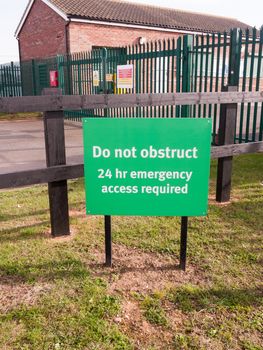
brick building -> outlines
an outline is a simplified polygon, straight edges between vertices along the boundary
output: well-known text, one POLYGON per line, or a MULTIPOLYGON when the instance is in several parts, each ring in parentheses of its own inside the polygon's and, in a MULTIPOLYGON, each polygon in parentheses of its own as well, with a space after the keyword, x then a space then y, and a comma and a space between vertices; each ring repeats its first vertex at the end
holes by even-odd
POLYGON ((250 26, 235 19, 208 15, 139 4, 116 0, 30 0, 16 31, 16 36, 18 40, 21 61, 51 57, 56 55, 90 50, 99 47, 117 47, 140 43, 172 37, 176 37, 188 33, 208 33, 229 32, 231 28, 239 28, 244 29, 250 26))

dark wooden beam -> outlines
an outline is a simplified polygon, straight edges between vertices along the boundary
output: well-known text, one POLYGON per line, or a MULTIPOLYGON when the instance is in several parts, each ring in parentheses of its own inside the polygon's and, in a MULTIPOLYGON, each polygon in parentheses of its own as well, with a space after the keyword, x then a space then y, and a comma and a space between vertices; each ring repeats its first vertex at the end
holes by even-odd
MULTIPOLYGON (((28 186, 38 184, 42 184, 50 182, 79 178, 84 176, 84 168, 83 164, 75 164, 73 165, 67 165, 55 166, 48 168, 43 168, 31 170, 1 174, 0 175, 0 189, 14 188, 19 187, 28 186)), ((252 153, 263 152, 263 142, 252 142, 254 143, 235 144, 223 146, 216 146, 212 147, 211 152, 211 158, 216 159, 229 156, 233 156, 252 153)))
POLYGON ((37 184, 41 184, 69 179, 73 179, 85 176, 84 175, 84 169, 83 164, 79 164, 75 165, 66 165, 56 166, 48 168, 43 168, 31 170, 1 174, 0 175, 0 189, 14 188, 18 187, 29 186, 37 184))
POLYGON ((261 92, 223 92, 201 93, 175 93, 153 94, 134 94, 112 95, 85 95, 81 96, 77 95, 63 96, 32 96, 5 98, 0 98, 0 113, 31 112, 60 111, 67 109, 71 110, 90 109, 120 108, 127 107, 150 106, 183 105, 206 104, 222 104, 263 102, 263 91, 261 92))
MULTIPOLYGON (((229 104, 221 104, 219 127, 219 145, 228 145, 234 143, 236 126, 237 112, 237 103, 233 103, 229 104)), ((217 176, 216 197, 216 201, 221 202, 228 202, 230 199, 231 190, 232 170, 232 154, 231 156, 223 157, 218 159, 217 176)), ((238 87, 234 86, 230 86, 226 88, 228 92, 236 91, 238 87)))
POLYGON ((222 146, 216 146, 212 147, 211 152, 211 158, 216 159, 224 157, 235 156, 245 154, 249 154, 254 153, 263 152, 263 143, 262 141, 260 142, 255 142, 240 144, 234 144, 222 146))

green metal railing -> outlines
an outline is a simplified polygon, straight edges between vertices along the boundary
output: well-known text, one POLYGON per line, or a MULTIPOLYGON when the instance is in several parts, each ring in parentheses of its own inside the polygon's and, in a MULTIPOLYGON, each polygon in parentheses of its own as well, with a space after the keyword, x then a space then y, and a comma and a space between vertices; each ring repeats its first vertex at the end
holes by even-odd
POLYGON ((0 97, 4 97, 21 96, 22 94, 21 74, 19 65, 15 65, 12 61, 10 65, 0 65, 0 97))
MULTIPOLYGON (((222 91, 225 86, 238 86, 239 91, 258 91, 263 89, 262 41, 263 37, 263 29, 259 33, 255 28, 252 32, 248 30, 244 32, 235 29, 229 33, 224 33, 190 36, 185 36, 175 41, 174 39, 148 43, 142 46, 138 45, 117 49, 107 49, 95 50, 89 53, 71 55, 66 61, 64 57, 60 58, 60 77, 66 76, 61 71, 68 73, 70 68, 70 73, 73 89, 70 93, 76 94, 89 93, 158 93, 181 92, 215 92, 222 91), (134 68, 134 89, 117 90, 113 83, 106 82, 106 73, 115 74, 118 64, 132 64, 134 68), (98 87, 94 87, 92 76, 93 70, 98 70, 100 75, 100 82, 98 87)), ((200 106, 184 106, 123 108, 100 111, 86 111, 88 116, 127 117, 176 117, 213 118, 213 142, 216 143, 219 124, 220 105, 210 105, 200 106)), ((262 140, 263 126, 262 104, 239 104, 236 131, 236 142, 249 142, 262 140)), ((81 116, 85 115, 85 111, 66 114, 75 120, 81 120, 81 116)))
MULTIPOLYGON (((263 70, 262 57, 263 29, 242 31, 236 29, 228 33, 188 36, 147 43, 143 45, 137 45, 119 48, 96 48, 89 52, 79 53, 59 56, 46 60, 35 60, 21 63, 23 95, 39 95, 44 87, 49 87, 49 70, 57 70, 59 74, 59 86, 65 94, 93 94, 108 93, 123 94, 146 93, 203 92, 215 92, 222 91, 226 85, 237 86, 240 91, 258 91, 263 90, 263 70), (117 89, 116 82, 117 65, 132 64, 134 72, 132 89, 117 89)), ((65 116, 71 119, 80 121, 83 116, 126 117, 171 117, 213 118, 213 142, 216 143, 219 124, 220 105, 216 104, 210 105, 120 108, 101 110, 66 111, 65 116)), ((238 114, 236 128, 236 143, 259 141, 263 139, 263 109, 261 103, 238 104, 238 114)))
MULTIPOLYGON (((192 53, 193 59, 192 65, 191 86, 191 91, 196 92, 211 92, 222 91, 223 87, 227 85, 232 86, 237 86, 239 91, 258 91, 263 90, 263 72, 262 55, 263 29, 259 32, 255 29, 252 32, 249 30, 243 32, 239 30, 234 30, 228 35, 227 33, 215 35, 195 36, 192 53)), ((261 141, 263 136, 263 113, 262 104, 254 103, 243 104, 243 103, 238 105, 238 110, 236 130, 236 143, 261 141)), ((194 106, 192 110, 192 117, 213 117, 213 135, 215 139, 219 123, 219 105, 198 106, 194 106)))
POLYGON ((21 62, 21 66, 22 86, 23 96, 28 96, 41 95, 43 88, 49 87, 49 72, 52 70, 58 70, 58 65, 56 56, 48 59, 36 60, 25 61, 21 62))
MULTIPOLYGON (((144 46, 139 45, 122 48, 113 49, 109 48, 97 49, 87 53, 75 54, 58 57, 59 82, 64 94, 88 94, 111 93, 119 94, 142 93, 155 93, 176 92, 176 65, 177 45, 175 40, 168 40, 152 43, 148 43, 144 46), (116 82, 117 65, 132 64, 134 68, 133 85, 133 89, 117 89, 116 82), (99 81, 98 85, 94 83, 93 74, 95 70, 99 73, 99 81), (107 76, 112 76, 112 80, 107 80, 107 76)), ((175 117, 175 107, 170 106, 168 107, 144 107, 111 109, 102 111, 97 110, 93 111, 87 111, 88 115, 114 117, 164 117, 168 114, 175 117)), ((66 115, 75 120, 80 119, 84 112, 73 112, 67 111, 66 115)))

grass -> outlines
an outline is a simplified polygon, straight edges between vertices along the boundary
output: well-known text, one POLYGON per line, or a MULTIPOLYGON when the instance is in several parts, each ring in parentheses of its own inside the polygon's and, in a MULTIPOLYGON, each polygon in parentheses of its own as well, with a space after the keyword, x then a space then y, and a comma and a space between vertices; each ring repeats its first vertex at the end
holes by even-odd
POLYGON ((0 113, 0 119, 1 121, 6 120, 4 121, 16 120, 37 119, 42 117, 42 113, 37 113, 33 112, 31 113, 0 113))
POLYGON ((92 280, 83 272, 81 281, 74 281, 74 277, 66 282, 61 281, 56 283, 56 289, 54 289, 47 295, 42 297, 41 304, 29 307, 22 306, 2 317, 2 322, 13 322, 16 328, 17 324, 23 325, 23 331, 18 334, 16 338, 12 340, 12 348, 27 349, 49 349, 54 347, 64 349, 83 349, 88 344, 94 344, 93 348, 113 348, 112 343, 115 348, 126 349, 130 348, 126 339, 115 327, 110 327, 107 319, 112 316, 118 311, 119 305, 115 297, 105 295, 105 286, 101 285, 100 280, 92 280))
POLYGON ((85 202, 82 179, 69 182, 69 196, 73 239, 53 240, 49 238, 49 220, 47 186, 36 186, 28 188, 1 192, 0 211, 0 349, 10 350, 23 349, 119 350, 200 349, 262 350, 263 312, 262 284, 263 208, 263 156, 259 154, 236 157, 234 163, 232 201, 226 205, 219 205, 214 202, 216 163, 211 166, 210 201, 208 216, 204 218, 189 218, 188 270, 185 274, 175 269, 175 280, 169 280, 167 261, 178 260, 180 218, 166 217, 113 217, 113 235, 115 246, 126 250, 126 255, 151 256, 153 260, 164 259, 164 267, 154 272, 139 267, 127 268, 124 255, 118 266, 109 271, 96 264, 104 247, 103 230, 103 217, 85 217, 85 202), (132 291, 114 289, 114 283, 126 275, 123 283, 129 283, 134 287, 132 291), (137 276, 141 271, 149 286, 142 288, 137 276), (166 285, 151 284, 156 277, 160 281, 167 280, 166 285), (132 304, 132 311, 127 311, 132 304))
POLYGON ((159 298, 155 296, 149 296, 147 295, 143 300, 141 304, 141 305, 143 312, 144 317, 152 324, 162 326, 167 326, 168 324, 164 309, 162 307, 160 298, 159 298))
POLYGON ((197 339, 187 335, 181 334, 176 334, 173 339, 173 343, 174 349, 191 349, 200 350, 199 344, 197 339))

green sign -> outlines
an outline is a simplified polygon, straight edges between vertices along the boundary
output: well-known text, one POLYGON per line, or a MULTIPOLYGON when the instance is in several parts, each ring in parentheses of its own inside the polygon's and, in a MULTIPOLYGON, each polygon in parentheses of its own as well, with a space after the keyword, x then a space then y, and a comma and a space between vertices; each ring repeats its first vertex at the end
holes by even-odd
POLYGON ((84 142, 84 162, 86 197, 86 208, 87 214, 106 215, 175 216, 202 216, 207 214, 210 161, 211 119, 145 119, 85 118, 83 122, 84 142))

